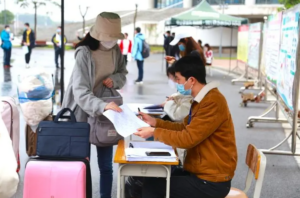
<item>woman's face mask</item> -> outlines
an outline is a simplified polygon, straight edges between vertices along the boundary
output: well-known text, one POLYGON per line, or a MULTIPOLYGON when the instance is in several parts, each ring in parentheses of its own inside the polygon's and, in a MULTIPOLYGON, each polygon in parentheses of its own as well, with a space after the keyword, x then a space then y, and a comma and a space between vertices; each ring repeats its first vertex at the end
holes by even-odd
POLYGON ((178 46, 180 51, 185 51, 185 46, 183 44, 179 44, 178 46))
POLYGON ((102 46, 103 46, 107 49, 111 49, 112 48, 117 44, 117 40, 113 41, 103 41, 101 42, 102 46))
POLYGON ((208 51, 208 48, 206 47, 204 47, 204 51, 208 51))

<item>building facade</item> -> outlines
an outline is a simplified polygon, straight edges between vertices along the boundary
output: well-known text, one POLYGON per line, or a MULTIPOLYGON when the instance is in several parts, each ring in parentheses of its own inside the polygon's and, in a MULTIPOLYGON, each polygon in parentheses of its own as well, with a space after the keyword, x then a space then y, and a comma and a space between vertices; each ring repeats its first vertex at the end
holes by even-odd
MULTIPOLYGON (((282 6, 279 2, 279 0, 206 0, 216 10, 220 12, 224 12, 226 14, 248 18, 250 19, 250 22, 254 22, 263 21, 263 17, 271 14, 276 12, 278 8, 282 6)), ((199 4, 203 0, 144 0, 148 2, 143 5, 148 5, 148 7, 144 7, 144 9, 165 9, 174 7, 175 8, 191 8, 199 4)))

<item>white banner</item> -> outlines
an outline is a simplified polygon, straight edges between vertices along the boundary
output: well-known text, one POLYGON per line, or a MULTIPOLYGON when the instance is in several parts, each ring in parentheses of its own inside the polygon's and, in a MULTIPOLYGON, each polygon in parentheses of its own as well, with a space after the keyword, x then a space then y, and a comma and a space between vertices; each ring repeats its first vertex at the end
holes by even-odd
POLYGON ((293 110, 293 86, 296 69, 296 52, 299 38, 298 37, 299 27, 298 22, 299 24, 299 6, 296 7, 283 13, 281 31, 282 29, 281 41, 281 45, 279 54, 278 69, 277 90, 279 94, 289 109, 293 110))
POLYGON ((276 86, 277 81, 278 71, 280 65, 278 63, 279 58, 280 42, 281 29, 282 17, 282 13, 278 13, 268 17, 267 28, 265 47, 265 58, 266 74, 268 81, 273 84, 272 85, 276 86))
POLYGON ((253 68, 256 69, 258 69, 259 64, 260 60, 259 61, 261 52, 260 50, 261 48, 261 43, 262 27, 262 23, 253 23, 255 24, 250 24, 249 28, 248 43, 248 65, 253 68))

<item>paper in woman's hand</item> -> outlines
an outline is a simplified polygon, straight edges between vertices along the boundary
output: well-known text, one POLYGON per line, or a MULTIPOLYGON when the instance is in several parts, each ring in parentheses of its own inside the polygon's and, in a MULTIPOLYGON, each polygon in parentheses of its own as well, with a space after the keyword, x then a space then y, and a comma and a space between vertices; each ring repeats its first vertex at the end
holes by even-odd
POLYGON ((110 110, 105 111, 103 114, 105 116, 113 123, 116 130, 121 136, 126 137, 130 136, 131 135, 137 131, 137 129, 138 129, 142 127, 149 127, 150 125, 141 120, 136 116, 134 112, 131 111, 127 105, 123 105, 119 107, 123 110, 123 111, 119 113, 114 111, 110 110))

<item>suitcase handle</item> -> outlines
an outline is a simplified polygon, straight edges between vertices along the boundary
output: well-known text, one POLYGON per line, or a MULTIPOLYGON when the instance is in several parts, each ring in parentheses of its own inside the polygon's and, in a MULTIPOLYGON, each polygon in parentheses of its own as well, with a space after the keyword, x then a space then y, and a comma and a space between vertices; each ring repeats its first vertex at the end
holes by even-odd
POLYGON ((72 110, 68 108, 65 108, 61 110, 57 115, 54 120, 54 122, 60 122, 58 121, 60 117, 61 118, 65 118, 64 117, 63 115, 67 112, 70 112, 70 118, 71 122, 76 123, 76 121, 77 123, 76 118, 73 111, 72 110))

